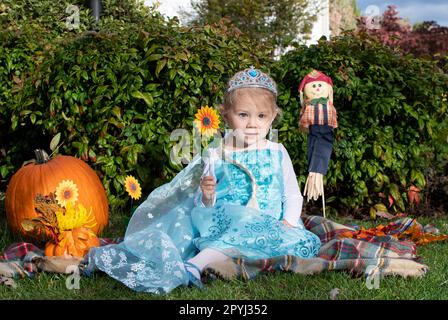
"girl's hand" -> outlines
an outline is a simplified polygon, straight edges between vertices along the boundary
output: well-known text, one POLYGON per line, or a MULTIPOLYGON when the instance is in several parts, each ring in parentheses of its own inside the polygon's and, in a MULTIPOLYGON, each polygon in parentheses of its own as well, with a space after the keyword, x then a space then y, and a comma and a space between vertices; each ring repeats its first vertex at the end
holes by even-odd
POLYGON ((204 176, 201 180, 200 186, 203 194, 203 203, 207 206, 211 205, 212 203, 213 197, 215 193, 216 182, 214 177, 212 176, 204 176))
POLYGON ((295 228, 295 226, 291 225, 288 221, 284 219, 283 221, 282 219, 282 223, 286 226, 291 228, 295 228))

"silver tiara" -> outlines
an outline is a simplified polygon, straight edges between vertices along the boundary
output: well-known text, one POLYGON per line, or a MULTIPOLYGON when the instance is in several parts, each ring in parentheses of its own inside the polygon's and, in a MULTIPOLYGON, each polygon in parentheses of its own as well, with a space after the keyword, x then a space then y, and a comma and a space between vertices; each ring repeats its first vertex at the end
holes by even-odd
POLYGON ((226 91, 230 92, 236 89, 242 88, 246 88, 255 87, 264 88, 272 92, 277 97, 277 86, 274 80, 269 76, 265 73, 251 66, 251 67, 237 73, 229 80, 226 91))

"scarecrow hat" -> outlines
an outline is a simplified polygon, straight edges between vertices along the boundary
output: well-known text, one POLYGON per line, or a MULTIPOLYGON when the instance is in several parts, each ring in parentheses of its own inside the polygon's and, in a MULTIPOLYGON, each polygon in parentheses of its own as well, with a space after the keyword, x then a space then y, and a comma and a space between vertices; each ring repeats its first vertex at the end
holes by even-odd
POLYGON ((299 92, 302 92, 306 84, 317 81, 322 81, 327 83, 333 86, 333 83, 331 78, 323 73, 317 70, 313 69, 310 73, 305 76, 300 84, 299 88, 299 92))
MULTIPOLYGON (((303 106, 305 102, 303 96, 303 90, 306 85, 306 84, 317 81, 322 81, 328 83, 332 88, 333 84, 332 79, 328 76, 320 71, 313 69, 310 73, 305 76, 301 82, 299 87, 299 91, 301 104, 303 106)), ((330 89, 329 98, 330 101, 333 101, 333 94, 332 89, 330 89)))

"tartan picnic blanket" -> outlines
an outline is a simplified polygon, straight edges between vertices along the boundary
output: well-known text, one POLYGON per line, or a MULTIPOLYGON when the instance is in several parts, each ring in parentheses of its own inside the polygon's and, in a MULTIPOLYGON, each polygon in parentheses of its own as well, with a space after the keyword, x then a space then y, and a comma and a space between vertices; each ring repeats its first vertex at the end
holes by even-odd
POLYGON ((267 259, 249 260, 241 258, 229 259, 222 262, 207 265, 203 273, 203 280, 218 278, 229 280, 233 279, 250 280, 261 274, 269 273, 277 271, 290 272, 302 274, 314 274, 326 271, 337 270, 344 270, 355 276, 379 274, 381 275, 422 276, 426 274, 428 267, 421 263, 421 258, 417 256, 417 247, 414 242, 401 238, 411 229, 424 229, 415 219, 405 218, 389 223, 383 234, 378 235, 372 234, 359 239, 355 236, 360 232, 355 228, 340 224, 320 216, 305 216, 303 220, 305 227, 320 237, 322 245, 317 257, 305 259, 290 255, 280 256, 267 259))
MULTIPOLYGON (((420 276, 426 273, 427 267, 421 263, 421 259, 417 255, 417 247, 414 242, 404 239, 399 239, 406 231, 416 227, 423 228, 415 219, 403 218, 390 223, 381 236, 373 235, 360 239, 356 238, 358 228, 340 224, 320 216, 303 216, 304 226, 320 238, 322 245, 317 257, 305 259, 290 255, 275 257, 268 259, 249 260, 242 258, 230 258, 226 261, 207 265, 202 275, 204 281, 217 278, 250 280, 261 274, 277 271, 291 272, 303 274, 313 274, 333 270, 344 270, 354 275, 368 275, 380 271, 383 275, 394 274, 405 276, 420 276)), ((30 243, 23 242, 10 245, 0 257, 0 283, 8 284, 8 280, 15 278, 32 277, 40 271, 36 261, 43 256, 43 250, 30 243)), ((121 242, 123 238, 100 238, 100 246, 121 242)))
MULTIPOLYGON (((23 242, 15 243, 9 246, 0 257, 0 285, 5 284, 9 286, 16 287, 15 282, 11 280, 15 278, 33 277, 40 271, 37 262, 40 258, 44 257, 44 251, 40 248, 31 243, 23 242)), ((100 238, 100 246, 121 242, 123 239, 121 236, 116 238, 100 238)))

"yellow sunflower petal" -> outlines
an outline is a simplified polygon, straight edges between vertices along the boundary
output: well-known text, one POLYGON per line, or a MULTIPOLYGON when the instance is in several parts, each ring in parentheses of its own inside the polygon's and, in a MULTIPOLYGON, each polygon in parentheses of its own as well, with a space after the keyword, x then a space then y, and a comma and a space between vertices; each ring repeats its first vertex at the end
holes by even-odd
POLYGON ((195 116, 194 125, 199 128, 202 135, 209 136, 213 135, 219 127, 220 122, 219 117, 215 109, 211 108, 207 105, 202 107, 198 111, 195 116), (203 123, 206 118, 207 120, 207 124, 203 123))
POLYGON ((132 176, 127 176, 125 179, 125 188, 127 192, 132 199, 138 200, 141 196, 141 188, 138 181, 132 176))
POLYGON ((67 202, 75 202, 78 200, 78 196, 79 194, 77 185, 71 180, 64 180, 59 183, 59 184, 56 189, 55 196, 56 196, 56 200, 61 207, 65 207, 67 202))

